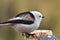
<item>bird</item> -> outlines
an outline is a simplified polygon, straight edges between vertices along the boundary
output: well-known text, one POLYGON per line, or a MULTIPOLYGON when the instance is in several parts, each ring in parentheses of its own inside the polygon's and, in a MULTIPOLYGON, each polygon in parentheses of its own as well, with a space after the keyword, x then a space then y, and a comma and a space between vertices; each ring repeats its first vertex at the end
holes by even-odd
POLYGON ((27 11, 19 13, 14 17, 13 18, 6 20, 8 21, 0 22, 0 25, 11 25, 11 27, 15 29, 17 31, 23 33, 29 33, 33 31, 38 29, 42 20, 44 17, 45 16, 41 15, 43 14, 37 11, 27 11))

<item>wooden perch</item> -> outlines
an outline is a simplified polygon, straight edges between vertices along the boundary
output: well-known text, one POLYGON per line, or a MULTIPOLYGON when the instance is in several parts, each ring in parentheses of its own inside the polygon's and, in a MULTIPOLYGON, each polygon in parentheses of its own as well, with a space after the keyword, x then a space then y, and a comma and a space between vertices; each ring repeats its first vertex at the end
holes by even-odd
POLYGON ((32 32, 31 31, 30 35, 24 35, 24 40, 41 40, 40 37, 43 36, 53 35, 52 31, 50 30, 36 30, 32 32))

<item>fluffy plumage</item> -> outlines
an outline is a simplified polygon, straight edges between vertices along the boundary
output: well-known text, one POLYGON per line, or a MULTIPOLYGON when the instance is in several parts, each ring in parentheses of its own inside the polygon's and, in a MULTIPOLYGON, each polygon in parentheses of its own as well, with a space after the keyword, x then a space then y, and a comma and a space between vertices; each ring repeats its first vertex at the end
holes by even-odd
POLYGON ((23 12, 18 14, 13 18, 10 19, 4 22, 0 23, 0 25, 9 24, 7 25, 12 25, 12 29, 13 28, 17 31, 24 33, 24 32, 28 33, 33 31, 37 29, 38 29, 39 26, 42 20, 43 16, 40 12, 36 11, 30 11, 28 12, 23 12))

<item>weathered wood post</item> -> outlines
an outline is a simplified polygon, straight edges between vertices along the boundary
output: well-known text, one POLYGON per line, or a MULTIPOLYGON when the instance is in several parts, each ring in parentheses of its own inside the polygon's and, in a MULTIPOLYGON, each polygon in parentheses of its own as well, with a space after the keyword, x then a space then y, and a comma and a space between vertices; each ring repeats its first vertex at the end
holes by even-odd
POLYGON ((26 36, 28 35, 24 35, 24 40, 41 40, 40 37, 43 36, 53 35, 52 31, 50 30, 36 30, 30 33, 32 35, 26 36))

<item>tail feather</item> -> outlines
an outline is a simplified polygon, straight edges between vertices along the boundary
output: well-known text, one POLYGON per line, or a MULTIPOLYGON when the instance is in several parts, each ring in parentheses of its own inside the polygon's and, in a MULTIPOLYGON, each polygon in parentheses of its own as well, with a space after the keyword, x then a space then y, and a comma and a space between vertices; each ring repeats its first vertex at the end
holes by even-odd
POLYGON ((2 22, 1 21, 0 26, 3 25, 8 25, 10 24, 6 22, 2 22))

